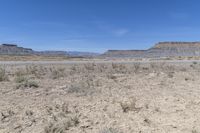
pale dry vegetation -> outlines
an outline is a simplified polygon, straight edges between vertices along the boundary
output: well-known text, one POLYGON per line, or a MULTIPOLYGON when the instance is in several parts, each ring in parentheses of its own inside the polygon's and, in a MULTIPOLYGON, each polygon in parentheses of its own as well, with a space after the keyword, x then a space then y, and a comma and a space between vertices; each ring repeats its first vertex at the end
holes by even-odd
POLYGON ((7 76, 5 68, 0 68, 0 82, 5 81, 9 80, 8 79, 8 74, 7 76))
POLYGON ((200 94, 199 87, 200 81, 199 77, 200 71, 200 65, 197 61, 189 64, 171 64, 163 62, 139 63, 94 63, 68 64, 9 65, 0 67, 0 132, 5 133, 96 133, 144 133, 148 132, 157 133, 173 132, 180 133, 191 133, 200 131, 200 109, 199 104, 200 94))

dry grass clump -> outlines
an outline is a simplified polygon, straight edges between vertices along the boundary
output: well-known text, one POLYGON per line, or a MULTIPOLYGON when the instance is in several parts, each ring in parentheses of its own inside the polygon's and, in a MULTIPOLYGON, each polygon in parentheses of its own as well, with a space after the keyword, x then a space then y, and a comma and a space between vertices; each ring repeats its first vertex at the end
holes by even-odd
POLYGON ((131 101, 121 102, 120 101, 120 105, 124 113, 126 113, 130 111, 136 111, 137 112, 141 110, 141 108, 137 108, 136 105, 137 100, 134 98, 132 99, 129 100, 131 101))
POLYGON ((96 64, 94 63, 86 63, 88 64, 84 64, 84 66, 85 70, 90 71, 94 71, 95 69, 96 64))
POLYGON ((51 70, 51 75, 52 79, 58 79, 65 76, 65 68, 59 68, 51 70))
POLYGON ((54 67, 56 66, 47 67, 40 65, 35 65, 31 66, 27 65, 24 73, 26 73, 23 75, 28 75, 32 77, 34 77, 40 79, 46 78, 57 79, 62 78, 60 77, 65 77, 66 74, 65 71, 66 68, 58 66, 54 67))
POLYGON ((47 72, 47 68, 44 67, 39 65, 33 65, 31 66, 26 66, 26 73, 27 75, 31 75, 35 77, 40 79, 44 77, 45 76, 47 72))
POLYGON ((96 91, 95 86, 94 77, 90 75, 87 75, 80 78, 82 79, 78 81, 74 81, 68 88, 68 93, 75 93, 81 95, 83 95, 87 96, 85 95, 90 95, 96 92, 97 90, 96 91))
POLYGON ((192 132, 193 133, 199 133, 197 130, 193 129, 192 132))
POLYGON ((8 81, 8 74, 7 76, 5 68, 0 68, 0 82, 4 81, 8 81))
POLYGON ((109 73, 105 76, 109 79, 116 80, 117 78, 118 77, 110 73, 109 73))
POLYGON ((87 86, 85 86, 84 82, 79 82, 77 85, 76 83, 71 85, 68 89, 68 93, 85 93, 87 89, 87 86))
POLYGON ((139 63, 134 63, 133 65, 134 71, 133 69, 134 73, 138 73, 141 66, 142 65, 138 62, 139 63))
POLYGON ((197 62, 196 61, 192 62, 193 63, 189 66, 194 70, 200 71, 200 64, 197 62))
POLYGON ((76 127, 79 123, 79 121, 78 117, 71 117, 73 118, 64 119, 64 120, 53 123, 52 122, 50 123, 44 128, 44 132, 47 133, 63 133, 68 130, 72 127, 76 127))
POLYGON ((11 110, 6 110, 5 112, 1 112, 1 122, 4 122, 2 123, 9 121, 10 120, 10 116, 11 118, 15 113, 11 110))
POLYGON ((105 128, 102 130, 98 132, 101 133, 123 133, 117 129, 113 128, 105 128))
POLYGON ((124 64, 120 64, 112 63, 111 66, 114 74, 115 73, 123 73, 123 74, 128 72, 128 69, 126 65, 124 64))
POLYGON ((22 76, 17 76, 15 79, 16 83, 21 83, 26 81, 27 80, 26 77, 21 75, 22 76))
POLYGON ((65 122, 63 123, 55 124, 51 123, 47 126, 44 128, 44 133, 64 133, 64 131, 68 128, 70 123, 66 122, 65 124, 65 122))
POLYGON ((16 78, 15 76, 15 82, 17 83, 21 83, 26 81, 27 79, 25 75, 27 75, 21 70, 20 70, 15 73, 16 78))
POLYGON ((50 122, 48 122, 47 126, 44 127, 44 132, 47 133, 63 133, 67 131, 68 130, 73 127, 77 127, 79 124, 80 123, 79 116, 77 113, 79 111, 75 112, 74 112, 69 109, 69 104, 65 103, 61 104, 57 104, 53 107, 48 107, 47 110, 48 114, 50 117, 50 122))

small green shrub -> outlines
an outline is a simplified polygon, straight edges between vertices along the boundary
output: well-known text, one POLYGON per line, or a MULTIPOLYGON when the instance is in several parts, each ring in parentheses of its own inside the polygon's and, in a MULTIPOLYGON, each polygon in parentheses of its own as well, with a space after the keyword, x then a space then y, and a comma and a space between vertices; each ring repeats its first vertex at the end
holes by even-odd
POLYGON ((0 82, 4 81, 8 81, 8 75, 6 74, 6 70, 4 68, 0 68, 0 82))
POLYGON ((193 63, 194 65, 198 64, 195 60, 193 63))
POLYGON ((26 81, 27 80, 25 76, 17 76, 15 79, 16 83, 21 83, 26 81))
POLYGON ((17 85, 16 89, 17 87, 17 89, 22 88, 38 88, 39 86, 37 82, 26 79, 26 80, 17 85))

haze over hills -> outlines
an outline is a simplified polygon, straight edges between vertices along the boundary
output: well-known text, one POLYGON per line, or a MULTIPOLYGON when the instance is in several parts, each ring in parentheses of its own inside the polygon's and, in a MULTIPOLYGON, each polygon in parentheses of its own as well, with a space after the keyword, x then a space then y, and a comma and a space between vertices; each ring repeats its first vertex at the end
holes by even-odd
POLYGON ((17 45, 11 44, 4 44, 0 45, 0 55, 35 55, 54 56, 60 56, 79 57, 121 57, 143 58, 147 58, 164 57, 175 57, 180 56, 187 57, 196 56, 200 56, 200 42, 159 42, 152 47, 146 50, 109 50, 103 54, 93 53, 88 52, 68 51, 35 51, 29 48, 18 47, 17 45))
POLYGON ((68 51, 67 54, 68 52, 69 56, 76 57, 93 57, 101 55, 98 53, 91 52, 87 52, 73 51, 68 51))

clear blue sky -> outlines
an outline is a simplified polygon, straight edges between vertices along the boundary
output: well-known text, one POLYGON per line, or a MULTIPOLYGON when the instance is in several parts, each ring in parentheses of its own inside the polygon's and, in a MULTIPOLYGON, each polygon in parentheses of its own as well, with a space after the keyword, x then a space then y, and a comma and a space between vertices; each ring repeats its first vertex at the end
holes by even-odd
POLYGON ((16 43, 21 46, 28 47, 38 50, 58 50, 87 51, 102 52, 108 49, 145 49, 150 47, 155 43, 159 41, 200 41, 200 0, 0 0, 0 43, 16 43))

